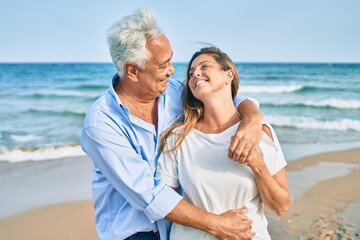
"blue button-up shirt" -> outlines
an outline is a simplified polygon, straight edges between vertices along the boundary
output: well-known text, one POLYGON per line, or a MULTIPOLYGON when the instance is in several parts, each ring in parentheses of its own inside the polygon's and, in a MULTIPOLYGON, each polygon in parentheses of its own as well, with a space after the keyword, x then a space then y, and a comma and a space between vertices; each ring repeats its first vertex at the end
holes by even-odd
MULTIPOLYGON (((119 80, 119 76, 115 75, 109 88, 90 108, 85 119, 81 140, 81 146, 93 161, 93 177, 92 184, 95 212, 96 229, 100 239, 123 239, 137 232, 154 231, 160 231, 161 239, 166 239, 167 224, 165 220, 159 221, 172 211, 182 198, 182 197, 165 184, 159 179, 155 177, 156 156, 159 151, 158 146, 159 135, 174 122, 181 112, 181 92, 183 87, 182 83, 170 78, 168 89, 158 98, 158 128, 130 114, 129 110, 121 101, 113 88, 119 80)), ((239 102, 245 98, 237 98, 235 102, 239 102)))

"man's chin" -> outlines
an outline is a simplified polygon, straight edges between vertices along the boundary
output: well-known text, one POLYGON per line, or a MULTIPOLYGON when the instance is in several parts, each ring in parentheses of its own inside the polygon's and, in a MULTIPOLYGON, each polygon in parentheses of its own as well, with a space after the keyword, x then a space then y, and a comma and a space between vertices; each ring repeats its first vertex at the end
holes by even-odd
POLYGON ((168 80, 161 82, 159 88, 159 92, 163 93, 164 92, 165 92, 168 87, 168 80))

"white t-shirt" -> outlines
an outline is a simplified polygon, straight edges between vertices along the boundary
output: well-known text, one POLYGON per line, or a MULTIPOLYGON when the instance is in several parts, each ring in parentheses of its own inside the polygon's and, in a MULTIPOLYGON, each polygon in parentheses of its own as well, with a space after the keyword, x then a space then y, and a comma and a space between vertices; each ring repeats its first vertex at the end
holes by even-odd
MULTIPOLYGON (((173 151, 169 153, 162 153, 159 158, 157 172, 157 176, 163 179, 165 183, 172 187, 182 187, 184 199, 196 206, 213 213, 219 214, 235 208, 247 207, 249 211, 245 214, 253 221, 252 228, 256 234, 252 239, 271 239, 267 230, 267 220, 264 214, 264 207, 260 197, 253 172, 249 167, 229 159, 227 155, 228 148, 230 144, 230 139, 236 131, 238 124, 236 124, 231 127, 218 134, 205 134, 195 129, 189 133, 182 143, 178 151, 173 151)), ((264 131, 259 146, 267 167, 271 175, 275 174, 287 164, 285 160, 278 140, 271 126, 265 124, 272 130, 273 142, 264 131)), ((215 237, 203 231, 173 223, 170 234, 170 240, 199 240, 216 239, 215 237)), ((173 142, 173 135, 167 139, 167 148, 172 146, 173 142)))

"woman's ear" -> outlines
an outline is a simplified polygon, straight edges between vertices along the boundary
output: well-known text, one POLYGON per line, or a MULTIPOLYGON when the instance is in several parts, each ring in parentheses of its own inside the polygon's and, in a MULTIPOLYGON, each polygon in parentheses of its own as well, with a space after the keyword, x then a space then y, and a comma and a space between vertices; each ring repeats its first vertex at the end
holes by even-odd
POLYGON ((234 73, 232 69, 231 69, 227 71, 227 77, 228 77, 225 82, 226 86, 227 85, 231 82, 233 81, 234 77, 234 73))
POLYGON ((228 70, 228 76, 231 80, 232 81, 234 77, 234 73, 232 69, 228 70))
POLYGON ((137 82, 138 81, 137 76, 138 70, 136 65, 135 64, 131 62, 127 62, 124 67, 124 74, 130 79, 135 82, 137 82))

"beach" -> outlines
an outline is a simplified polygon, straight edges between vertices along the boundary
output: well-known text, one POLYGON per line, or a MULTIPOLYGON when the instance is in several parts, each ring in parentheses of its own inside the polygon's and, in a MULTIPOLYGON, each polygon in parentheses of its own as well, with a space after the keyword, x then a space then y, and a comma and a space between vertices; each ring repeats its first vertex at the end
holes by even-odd
MULTIPOLYGON (((97 98, 105 93, 116 70, 112 63, 0 63, 0 101, 1 110, 0 139, 0 239, 87 239, 97 239, 94 221, 94 213, 91 190, 92 162, 82 151, 79 142, 85 115, 89 107, 97 98)), ((258 100, 265 121, 272 125, 279 139, 287 161, 288 177, 291 190, 291 203, 288 213, 280 217, 268 213, 269 230, 274 239, 286 240, 319 239, 359 239, 360 229, 359 171, 360 161, 360 63, 235 63, 241 78, 239 94, 258 100)), ((179 80, 184 80, 187 64, 182 62, 174 62, 176 72, 172 77, 179 80)))
MULTIPOLYGON (((1 197, 0 239, 14 240, 19 239, 73 239, 86 240, 97 239, 95 228, 93 203, 91 197, 91 160, 85 156, 81 157, 36 162, 0 163, 1 197)), ((354 148, 330 152, 324 152, 291 160, 289 160, 287 168, 292 197, 288 212, 280 217, 268 212, 269 230, 274 239, 360 239, 360 148, 354 148)))

